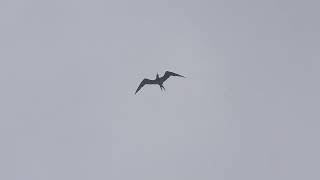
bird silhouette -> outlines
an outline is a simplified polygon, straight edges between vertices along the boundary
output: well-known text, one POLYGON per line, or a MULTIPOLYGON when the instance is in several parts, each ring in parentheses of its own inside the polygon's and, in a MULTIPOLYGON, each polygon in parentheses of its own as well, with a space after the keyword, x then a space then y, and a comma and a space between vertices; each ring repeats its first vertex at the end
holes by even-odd
POLYGON ((165 86, 164 88, 163 83, 171 76, 175 76, 182 77, 186 78, 184 76, 174 73, 175 72, 166 71, 164 75, 161 77, 159 77, 159 74, 157 74, 155 79, 153 80, 147 79, 143 79, 136 91, 135 94, 145 85, 148 84, 155 84, 160 86, 161 90, 165 90, 165 86))

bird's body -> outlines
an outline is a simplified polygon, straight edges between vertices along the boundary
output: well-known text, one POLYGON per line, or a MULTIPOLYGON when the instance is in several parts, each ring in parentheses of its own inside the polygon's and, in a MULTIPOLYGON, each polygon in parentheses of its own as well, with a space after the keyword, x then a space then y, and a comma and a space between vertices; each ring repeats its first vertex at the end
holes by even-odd
POLYGON ((165 76, 159 77, 159 75, 157 74, 155 79, 153 80, 147 79, 143 79, 143 80, 140 84, 135 93, 136 94, 144 85, 149 84, 156 84, 160 86, 161 90, 165 90, 164 86, 163 85, 164 82, 171 76, 173 76, 184 77, 184 76, 168 71, 166 71, 164 75, 165 76))

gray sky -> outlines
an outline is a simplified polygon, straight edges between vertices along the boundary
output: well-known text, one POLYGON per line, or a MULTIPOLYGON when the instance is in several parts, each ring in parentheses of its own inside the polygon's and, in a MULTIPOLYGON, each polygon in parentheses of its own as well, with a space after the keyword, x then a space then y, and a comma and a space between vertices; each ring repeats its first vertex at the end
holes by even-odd
POLYGON ((262 1, 237 0, 221 1, 176 1, 152 1, 148 0, 124 1, 93 0, 89 1, 58 0, 54 1, 32 0, 1 0, 0 5, 0 123, 0 179, 11 180, 97 180, 101 179, 122 180, 213 180, 284 180, 319 179, 320 156, 319 73, 320 44, 319 1, 278 0, 262 1), (135 96, 134 92, 143 78, 154 78, 157 72, 162 75, 167 69, 186 76, 186 79, 172 78, 164 84, 167 90, 164 94, 158 86, 147 86, 135 96))

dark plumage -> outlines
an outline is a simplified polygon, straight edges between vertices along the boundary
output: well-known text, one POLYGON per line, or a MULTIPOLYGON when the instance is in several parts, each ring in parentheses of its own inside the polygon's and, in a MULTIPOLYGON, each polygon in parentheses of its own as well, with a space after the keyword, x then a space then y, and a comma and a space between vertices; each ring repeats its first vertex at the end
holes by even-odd
POLYGON ((143 80, 140 84, 135 93, 136 94, 144 85, 149 84, 156 84, 160 86, 161 90, 165 90, 164 86, 163 85, 164 82, 171 76, 173 76, 184 77, 184 76, 174 73, 175 72, 166 71, 164 75, 165 76, 159 77, 159 76, 157 73, 156 79, 152 80, 148 79, 143 79, 143 80))

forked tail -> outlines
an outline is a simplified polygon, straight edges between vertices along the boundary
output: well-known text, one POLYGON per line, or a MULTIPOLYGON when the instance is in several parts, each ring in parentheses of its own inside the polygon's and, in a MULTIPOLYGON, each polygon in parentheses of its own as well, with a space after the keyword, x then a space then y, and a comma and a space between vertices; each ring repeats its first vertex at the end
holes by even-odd
POLYGON ((164 90, 165 92, 165 87, 161 84, 160 86, 161 90, 164 90))

